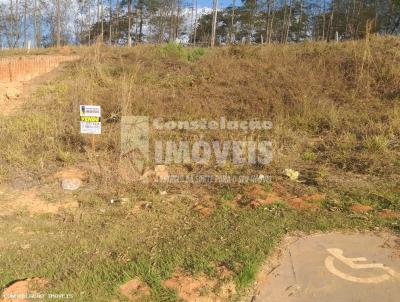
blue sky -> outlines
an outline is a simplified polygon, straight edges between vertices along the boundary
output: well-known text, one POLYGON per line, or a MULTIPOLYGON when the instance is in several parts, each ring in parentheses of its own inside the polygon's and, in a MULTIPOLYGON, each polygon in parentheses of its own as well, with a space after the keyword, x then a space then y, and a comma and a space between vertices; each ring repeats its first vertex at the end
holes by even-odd
MULTIPOLYGON (((198 7, 212 7, 213 0, 197 0, 198 2, 198 7)), ((224 7, 229 6, 232 4, 232 0, 219 0, 219 7, 224 7)), ((240 6, 242 4, 242 0, 236 0, 236 6, 240 6)), ((318 3, 322 5, 322 1, 320 0, 316 0, 311 2, 319 4, 318 3)), ((189 3, 192 3, 192 0, 186 0, 188 4, 189 3)), ((327 2, 326 0, 326 5, 330 5, 328 4, 332 1, 329 0, 327 2)))
MULTIPOLYGON (((198 0, 198 6, 201 7, 212 7, 212 0, 198 0)), ((232 0, 219 0, 219 6, 221 7, 225 7, 232 4, 232 0)), ((236 0, 236 5, 241 4, 241 0, 236 0)))

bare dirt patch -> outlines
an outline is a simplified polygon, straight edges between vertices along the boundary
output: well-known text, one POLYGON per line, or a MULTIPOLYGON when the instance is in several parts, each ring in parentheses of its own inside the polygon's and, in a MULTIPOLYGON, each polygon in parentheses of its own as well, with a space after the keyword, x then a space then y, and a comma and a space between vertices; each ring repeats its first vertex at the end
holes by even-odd
POLYGON ((324 195, 320 194, 314 194, 310 195, 305 195, 298 197, 290 199, 289 200, 289 205, 296 208, 314 209, 319 208, 318 203, 322 201, 325 197, 324 195))
POLYGON ((400 213, 398 212, 393 211, 388 209, 385 209, 380 212, 379 211, 379 216, 383 218, 387 218, 392 219, 400 218, 400 213))
POLYGON ((267 191, 260 185, 252 185, 245 190, 244 194, 240 194, 236 196, 234 200, 241 206, 250 207, 254 208, 265 205, 268 205, 280 202, 288 204, 290 207, 302 209, 304 208, 309 209, 314 209, 319 207, 319 203, 325 198, 325 195, 316 193, 316 194, 303 195, 299 196, 293 195, 288 192, 284 187, 278 185, 274 185, 271 191, 267 191))
POLYGON ((121 293, 129 299, 129 301, 139 302, 146 298, 150 296, 150 290, 148 286, 143 282, 137 278, 135 278, 131 280, 122 285, 121 285, 119 289, 121 293))
POLYGON ((351 210, 354 212, 359 213, 366 213, 371 211, 374 209, 370 206, 357 203, 351 206, 351 210))
POLYGON ((55 174, 54 177, 58 179, 59 180, 61 180, 65 178, 76 178, 82 180, 80 181, 84 181, 87 180, 88 176, 88 174, 84 169, 76 167, 66 167, 55 174))
POLYGON ((41 278, 32 278, 24 280, 18 281, 13 283, 4 290, 2 294, 3 299, 0 299, 0 302, 24 302, 29 301, 33 298, 28 297, 31 295, 34 296, 38 296, 39 292, 37 291, 44 289, 48 285, 49 281, 45 279, 41 278))
POLYGON ((53 78, 56 70, 62 62, 71 61, 78 59, 78 57, 70 56, 56 56, 58 57, 44 56, 46 57, 30 58, 10 58, 0 61, 0 114, 9 115, 22 105, 24 103, 24 99, 30 96, 30 94, 34 92, 38 84, 53 78), (7 65, 11 62, 11 68, 7 65))
POLYGON ((52 202, 46 201, 42 196, 41 198, 39 188, 35 187, 25 191, 9 191, 1 196, 0 211, 0 216, 8 216, 16 213, 22 211, 26 211, 32 215, 35 214, 51 213, 54 214, 62 210, 79 208, 78 202, 74 200, 70 196, 66 196, 65 198, 58 202, 52 202))
POLYGON ((0 82, 0 104, 1 108, 0 112, 5 115, 7 115, 20 105, 21 101, 21 97, 23 89, 23 86, 21 82, 0 82))
POLYGON ((176 290, 179 298, 188 302, 218 302, 227 301, 230 297, 236 293, 235 283, 231 282, 227 282, 221 283, 219 280, 211 279, 203 274, 194 277, 185 273, 177 272, 169 279, 164 282, 164 285, 169 288, 176 290))
POLYGON ((194 210, 198 212, 202 215, 206 217, 207 217, 213 214, 214 210, 213 208, 201 203, 196 203, 193 207, 194 210))

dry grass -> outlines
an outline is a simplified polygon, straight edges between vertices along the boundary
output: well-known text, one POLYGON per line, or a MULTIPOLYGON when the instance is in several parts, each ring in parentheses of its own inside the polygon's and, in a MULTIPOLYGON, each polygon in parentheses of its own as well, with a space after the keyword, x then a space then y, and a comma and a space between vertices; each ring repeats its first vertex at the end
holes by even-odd
MULTIPOLYGON (((53 142, 37 148, 43 160, 79 159, 86 156, 83 152, 90 142, 78 133, 77 113, 79 104, 91 102, 102 105, 104 119, 130 114, 181 120, 190 119, 227 117, 239 120, 254 118, 272 120, 275 128, 267 135, 273 140, 275 156, 272 166, 265 168, 270 174, 279 174, 285 167, 293 167, 301 171, 311 170, 315 174, 331 173, 335 171, 388 177, 399 172, 400 93, 399 40, 395 38, 373 38, 368 44, 363 41, 336 44, 314 43, 310 44, 256 47, 230 47, 211 50, 189 50, 170 45, 162 47, 142 46, 131 49, 117 49, 98 46, 82 50, 83 59, 70 65, 63 78, 51 86, 43 87, 28 106, 30 118, 32 112, 38 114, 38 118, 32 129, 33 136, 22 140, 35 144, 35 137, 53 137, 53 142), (43 134, 41 126, 45 119, 51 119, 45 122, 47 132, 43 134)), ((115 163, 119 157, 119 123, 106 123, 104 134, 97 142, 98 156, 105 173, 113 172, 102 177, 115 183, 115 163)), ((12 147, 3 148, 1 152, 12 153, 14 158, 20 154, 15 141, 12 147)), ((16 129, 14 134, 8 125, 5 141, 12 140, 21 129, 16 129)), ((205 135, 222 138, 227 136, 223 131, 205 135)), ((3 154, 4 158, 12 165, 16 162, 3 154)), ((37 154, 33 152, 25 159, 31 162, 30 157, 37 154)), ((25 124, 16 122, 16 126, 25 124)))
POLYGON ((25 49, 18 48, 6 50, 0 50, 0 58, 11 57, 25 56, 48 55, 70 55, 84 52, 87 47, 79 47, 65 46, 59 49, 55 48, 33 48, 29 50, 25 49))
MULTIPOLYGON (((176 301, 178 294, 164 284, 177 270, 219 278, 214 265, 223 264, 228 267, 240 294, 251 284, 260 265, 287 232, 361 228, 365 229, 388 228, 399 232, 399 220, 378 217, 378 210, 400 211, 399 176, 400 94, 399 39, 387 37, 365 41, 334 44, 318 43, 280 46, 219 48, 212 50, 192 50, 172 46, 142 46, 131 49, 94 46, 80 50, 81 61, 70 63, 58 79, 39 88, 22 110, 0 120, 0 133, 3 144, 0 150, 0 180, 40 185, 50 200, 66 195, 49 176, 64 166, 79 165, 90 172, 89 179, 82 190, 70 196, 78 200, 80 207, 76 212, 30 217, 22 213, 1 220, 0 245, 2 249, 0 287, 16 279, 39 276, 52 280, 49 292, 74 293, 76 301, 110 301, 115 298, 125 301, 118 291, 119 286, 136 277, 147 284, 151 291, 150 301, 176 301), (206 186, 141 185, 133 181, 123 183, 118 174, 120 117, 127 114, 178 119, 218 118, 224 116, 234 119, 265 119, 274 121, 274 128, 269 133, 251 133, 251 135, 267 135, 274 143, 274 160, 270 166, 244 167, 241 172, 273 174, 276 186, 255 187, 267 195, 276 189, 275 196, 307 196, 322 191, 327 197, 311 209, 293 208, 283 202, 253 207, 235 204, 236 195, 255 193, 245 186, 222 185, 206 186), (90 139, 79 134, 78 106, 83 103, 101 104, 103 111, 104 133, 97 138, 95 155, 91 150, 90 139), (300 172, 302 183, 290 182, 281 177, 283 169, 290 167, 300 172), (354 214, 350 208, 356 203, 372 205, 373 211, 354 214), (124 202, 110 204, 110 198, 124 198, 124 202), (15 230, 21 227, 28 231, 15 235, 15 230), (211 213, 201 213, 204 207, 213 209, 211 213), (32 246, 27 250, 19 249, 28 243, 32 246), (115 122, 105 122, 111 116, 115 122), (165 189, 168 195, 160 194, 165 189)), ((191 166, 192 172, 237 172, 240 168, 229 165, 220 168, 191 166)), ((225 138, 230 135, 222 131, 203 134, 208 138, 225 138)), ((171 131, 168 136, 182 135, 171 131)))

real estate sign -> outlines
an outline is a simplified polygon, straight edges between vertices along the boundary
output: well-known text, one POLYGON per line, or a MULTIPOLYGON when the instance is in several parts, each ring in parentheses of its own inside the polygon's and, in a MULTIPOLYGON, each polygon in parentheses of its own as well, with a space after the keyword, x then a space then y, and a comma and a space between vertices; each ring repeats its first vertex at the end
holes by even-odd
POLYGON ((101 134, 101 107, 99 106, 87 105, 80 105, 80 125, 81 133, 84 134, 101 134))

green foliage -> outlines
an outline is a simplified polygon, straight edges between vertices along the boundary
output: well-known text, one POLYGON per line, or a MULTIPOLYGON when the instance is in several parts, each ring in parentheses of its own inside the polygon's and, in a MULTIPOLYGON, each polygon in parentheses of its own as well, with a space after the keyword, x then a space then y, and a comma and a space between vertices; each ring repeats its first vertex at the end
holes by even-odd
POLYGON ((160 48, 160 51, 163 56, 166 57, 178 59, 186 61, 195 61, 202 57, 205 53, 206 52, 204 48, 186 48, 181 45, 182 44, 173 43, 169 43, 164 46, 160 48))
POLYGON ((191 61, 195 61, 199 59, 203 56, 204 56, 206 52, 205 48, 196 48, 194 49, 189 51, 187 55, 188 60, 191 61))
POLYGON ((224 193, 222 197, 224 201, 225 200, 233 200, 234 196, 235 195, 231 192, 229 191, 225 193, 224 193))
POLYGON ((303 159, 307 161, 312 161, 316 159, 316 154, 314 152, 310 151, 305 151, 302 156, 303 159))

